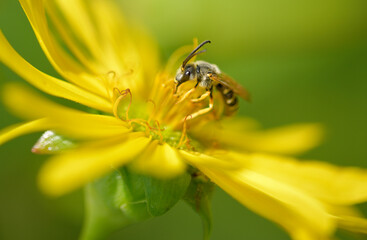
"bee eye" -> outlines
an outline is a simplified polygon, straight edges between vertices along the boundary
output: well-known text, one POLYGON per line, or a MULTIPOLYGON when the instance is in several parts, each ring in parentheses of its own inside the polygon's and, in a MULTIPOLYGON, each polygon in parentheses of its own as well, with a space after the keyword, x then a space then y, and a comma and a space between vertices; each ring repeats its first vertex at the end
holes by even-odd
POLYGON ((185 71, 184 75, 185 74, 187 76, 191 75, 190 74, 190 71, 185 71))

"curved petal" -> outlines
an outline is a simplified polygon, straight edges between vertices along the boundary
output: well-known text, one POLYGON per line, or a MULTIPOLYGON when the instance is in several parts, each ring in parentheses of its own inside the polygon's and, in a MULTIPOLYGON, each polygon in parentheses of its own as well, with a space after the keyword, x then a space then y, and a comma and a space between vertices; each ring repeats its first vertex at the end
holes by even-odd
POLYGON ((344 229, 351 232, 358 233, 367 234, 367 219, 359 217, 347 216, 338 216, 337 219, 338 224, 340 228, 344 229))
POLYGON ((65 114, 84 113, 78 110, 69 108, 59 104, 53 102, 42 96, 32 89, 22 84, 16 83, 9 83, 3 87, 1 96, 2 100, 9 109, 15 114, 19 116, 24 118, 33 119, 42 117, 46 117, 54 115, 58 115, 59 112, 65 114))
POLYGON ((338 227, 346 230, 351 232, 358 233, 367 234, 367 219, 363 218, 363 216, 361 212, 357 208, 348 206, 343 206, 327 205, 328 209, 328 210, 333 216, 336 220, 338 224, 338 227))
POLYGON ((103 48, 102 50, 99 41, 100 33, 96 30, 95 23, 89 14, 89 10, 87 8, 85 4, 82 0, 77 0, 69 1, 61 0, 57 0, 47 4, 55 4, 58 9, 62 14, 70 29, 78 39, 88 50, 94 56, 98 56, 103 53, 103 48))
MULTIPOLYGON (((83 66, 72 58, 56 39, 54 35, 51 31, 47 19, 45 11, 45 4, 50 1, 36 0, 21 0, 20 2, 30 22, 41 47, 49 60, 56 70, 67 80, 100 96, 107 97, 107 93, 103 84, 103 83, 97 75, 92 76, 87 74, 89 72, 88 68, 83 66)), ((72 2, 68 2, 69 6, 72 2)), ((81 17, 79 13, 78 17, 81 17)), ((83 27, 86 28, 85 24, 83 27)))
POLYGON ((106 138, 116 136, 122 136, 132 131, 132 129, 125 126, 120 121, 113 117, 91 114, 71 114, 68 116, 62 116, 60 111, 60 118, 50 118, 54 125, 53 129, 57 130, 60 134, 64 134, 69 137, 77 139, 91 139, 106 138))
POLYGON ((31 65, 25 60, 13 49, 4 36, 0 30, 0 61, 1 61, 31 84, 43 91, 49 94, 71 100, 93 108, 107 112, 111 112, 112 107, 111 102, 107 101, 107 100, 87 91, 69 83, 50 76, 38 70, 31 65))
POLYGON ((81 46, 80 42, 76 40, 74 35, 70 32, 70 28, 59 14, 58 8, 54 5, 54 1, 45 1, 47 15, 50 19, 52 25, 64 44, 66 49, 70 51, 72 56, 76 58, 78 62, 85 68, 85 72, 87 72, 95 76, 102 72, 101 66, 99 66, 88 50, 84 49, 86 47, 81 46))
POLYGON ((196 152, 189 152, 184 150, 180 150, 179 152, 183 158, 183 159, 187 161, 188 164, 195 166, 199 165, 203 167, 215 168, 220 169, 236 169, 241 166, 240 164, 233 162, 228 161, 218 158, 214 157, 204 154, 196 152))
POLYGON ((239 146, 252 151, 267 152, 283 154, 298 154, 306 151, 315 147, 320 144, 322 137, 323 130, 321 124, 294 124, 296 125, 291 125, 263 131, 261 132, 250 132, 243 134, 244 138, 239 142, 243 142, 239 146))
POLYGON ((274 180, 268 177, 249 170, 229 171, 223 171, 215 169, 210 169, 199 166, 197 167, 214 182, 233 197, 245 206, 266 218, 279 224, 289 232, 293 239, 327 239, 327 236, 331 235, 335 228, 335 223, 327 213, 322 204, 315 199, 294 188, 291 186, 274 180))
MULTIPOLYGON (((90 4, 92 17, 95 19, 95 22, 100 34, 101 46, 103 50, 103 60, 99 59, 101 63, 107 66, 112 70, 116 72, 117 77, 123 78, 123 80, 117 82, 115 87, 122 89, 129 88, 134 92, 140 92, 136 95, 138 96, 147 90, 147 85, 152 84, 149 82, 144 82, 144 71, 145 63, 152 57, 148 55, 150 51, 141 55, 138 49, 144 47, 137 44, 138 39, 135 39, 123 18, 122 18, 117 6, 110 1, 91 1, 90 4)), ((155 76, 147 76, 152 78, 155 76)))
POLYGON ((172 148, 172 147, 165 143, 163 145, 159 144, 159 141, 153 141, 143 153, 136 160, 131 163, 133 168, 142 173, 154 176, 158 178, 172 178, 181 174, 186 170, 186 164, 182 160, 176 149, 172 148))
POLYGON ((89 143, 75 150, 69 151, 50 159, 43 167, 40 172, 39 179, 39 185, 44 192, 50 195, 58 196, 76 189, 94 179, 99 177, 108 172, 125 164, 134 159, 134 157, 141 153, 150 142, 150 138, 147 138, 141 134, 129 134, 127 138, 120 138, 111 139, 96 143, 89 143))
POLYGON ((52 123, 48 120, 44 118, 43 119, 39 119, 22 124, 18 124, 10 126, 0 131, 0 146, 4 143, 22 135, 23 135, 48 129, 53 127, 52 123))
POLYGON ((243 162, 246 168, 258 173, 264 175, 281 182, 289 184, 296 188, 301 189, 308 194, 328 203, 339 205, 350 205, 362 202, 367 200, 367 171, 365 170, 353 167, 339 167, 326 163, 314 161, 298 161, 294 159, 276 156, 261 154, 254 154, 248 155, 231 153, 231 157, 243 162))
POLYGON ((232 149, 238 149, 239 151, 264 152, 282 154, 298 154, 306 151, 318 145, 322 138, 322 127, 318 124, 298 124, 261 131, 253 131, 256 127, 255 123, 248 122, 246 119, 241 123, 242 118, 233 122, 232 121, 227 121, 221 122, 221 124, 216 126, 215 131, 208 132, 208 130, 213 128, 205 127, 201 128, 194 133, 198 138, 215 140, 221 145, 230 147, 232 149))
POLYGON ((20 84, 8 84, 4 87, 3 100, 8 107, 16 114, 24 118, 32 119, 43 118, 47 118, 52 125, 48 124, 48 129, 52 128, 63 134, 73 138, 96 138, 120 135, 131 131, 128 124, 114 117, 110 116, 91 114, 66 107, 52 102, 20 84))
MULTIPOLYGON (((130 88, 134 92, 140 92, 137 96, 149 93, 149 88, 143 80, 147 77, 152 78, 157 70, 159 60, 156 46, 150 37, 145 34, 141 29, 135 26, 131 27, 125 22, 115 2, 109 0, 105 1, 93 0, 88 2, 88 7, 86 7, 84 2, 80 0, 70 2, 61 0, 46 3, 47 10, 56 26, 60 29, 67 28, 72 36, 83 46, 90 55, 91 61, 87 64, 92 71, 97 69, 91 67, 96 66, 99 74, 105 74, 108 72, 113 72, 119 81, 103 82, 110 89, 116 87, 120 89, 130 88), (59 21, 61 17, 65 21, 59 21)), ((71 42, 66 33, 60 35, 62 35, 72 50, 76 47, 71 42)), ((74 50, 76 56, 82 55, 74 50)), ((84 62, 83 57, 79 58, 84 62)))

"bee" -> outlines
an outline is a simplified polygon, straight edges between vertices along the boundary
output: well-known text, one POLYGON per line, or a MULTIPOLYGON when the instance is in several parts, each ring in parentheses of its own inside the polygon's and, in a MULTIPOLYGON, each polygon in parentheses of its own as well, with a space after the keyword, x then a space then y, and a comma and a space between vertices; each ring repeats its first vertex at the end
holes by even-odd
POLYGON ((192 102, 200 102, 209 97, 209 106, 196 112, 191 115, 192 119, 209 112, 213 109, 214 104, 213 95, 213 90, 214 88, 221 93, 225 108, 224 115, 229 116, 235 113, 238 109, 238 100, 237 95, 250 102, 250 96, 246 89, 245 89, 235 81, 220 70, 217 65, 202 61, 197 61, 188 64, 189 60, 197 55, 205 52, 206 50, 197 51, 204 45, 211 42, 208 40, 203 42, 199 45, 186 57, 181 66, 177 71, 175 79, 176 87, 176 92, 181 84, 188 81, 196 81, 196 85, 184 94, 179 101, 180 102, 187 98, 189 96, 198 88, 203 88, 206 92, 195 99, 191 99, 192 102))

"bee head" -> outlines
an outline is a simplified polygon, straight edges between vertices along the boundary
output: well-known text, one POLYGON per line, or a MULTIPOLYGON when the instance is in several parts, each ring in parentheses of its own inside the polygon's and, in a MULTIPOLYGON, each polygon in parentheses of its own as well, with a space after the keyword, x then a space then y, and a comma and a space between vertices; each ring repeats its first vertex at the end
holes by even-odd
POLYGON ((189 80, 191 80, 195 78, 196 73, 194 64, 187 64, 189 60, 193 58, 195 56, 206 51, 207 50, 204 50, 197 52, 202 46, 211 42, 208 40, 203 42, 199 45, 186 57, 181 66, 178 70, 175 78, 175 82, 177 83, 176 87, 176 91, 181 84, 189 80))
POLYGON ((183 83, 189 80, 193 80, 195 77, 196 73, 194 64, 188 64, 183 68, 179 68, 178 70, 175 79, 176 84, 177 82, 176 89, 183 83))

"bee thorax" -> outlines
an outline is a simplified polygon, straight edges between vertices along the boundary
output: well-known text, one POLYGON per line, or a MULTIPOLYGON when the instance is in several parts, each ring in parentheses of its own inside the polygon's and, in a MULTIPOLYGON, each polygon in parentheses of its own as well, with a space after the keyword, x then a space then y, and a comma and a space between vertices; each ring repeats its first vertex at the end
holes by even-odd
POLYGON ((212 85, 212 81, 208 78, 202 78, 199 82, 199 86, 206 89, 210 89, 212 85))

